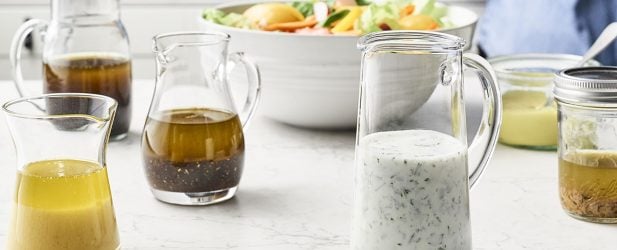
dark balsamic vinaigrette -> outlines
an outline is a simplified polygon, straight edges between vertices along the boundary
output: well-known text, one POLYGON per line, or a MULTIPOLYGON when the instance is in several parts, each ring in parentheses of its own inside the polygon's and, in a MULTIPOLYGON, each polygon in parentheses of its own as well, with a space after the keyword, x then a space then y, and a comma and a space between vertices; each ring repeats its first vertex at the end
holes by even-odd
POLYGON ((144 131, 142 143, 142 150, 146 175, 151 187, 158 190, 173 192, 209 192, 228 189, 237 186, 240 180, 243 168, 244 156, 244 140, 241 123, 237 115, 226 111, 203 108, 191 108, 187 109, 176 109, 159 112, 148 117, 144 131))
MULTIPOLYGON (((44 83, 44 93, 65 93, 70 92, 99 94, 114 98, 118 104, 115 118, 112 127, 111 136, 122 135, 128 133, 131 117, 131 88, 132 84, 131 63, 128 58, 109 54, 79 54, 55 58, 43 63, 44 83)), ((70 112, 70 110, 63 110, 63 112, 70 112)))

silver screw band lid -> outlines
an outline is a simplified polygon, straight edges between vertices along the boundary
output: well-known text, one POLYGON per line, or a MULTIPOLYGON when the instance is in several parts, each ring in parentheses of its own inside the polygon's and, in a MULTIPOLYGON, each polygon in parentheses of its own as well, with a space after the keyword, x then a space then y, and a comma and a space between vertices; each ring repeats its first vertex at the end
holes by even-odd
POLYGON ((554 79, 554 96, 558 101, 572 104, 585 105, 617 105, 617 67, 602 66, 600 67, 584 67, 565 69, 557 73, 554 79))

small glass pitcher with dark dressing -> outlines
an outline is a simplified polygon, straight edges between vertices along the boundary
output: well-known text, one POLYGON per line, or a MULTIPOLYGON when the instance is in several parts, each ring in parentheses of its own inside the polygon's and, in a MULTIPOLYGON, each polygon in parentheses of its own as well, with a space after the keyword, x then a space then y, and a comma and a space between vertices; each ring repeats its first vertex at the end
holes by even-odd
POLYGON ((154 52, 156 56, 157 68, 156 87, 142 135, 142 151, 146 175, 152 192, 157 199, 169 203, 187 205, 205 205, 224 201, 233 197, 239 185, 244 164, 245 149, 243 128, 250 119, 254 112, 260 91, 260 78, 258 68, 241 53, 227 53, 229 35, 221 33, 192 32, 182 33, 161 34, 154 38, 154 52), (242 108, 238 114, 228 83, 228 72, 238 63, 245 65, 249 84, 247 97, 242 108))
POLYGON ((131 118, 131 101, 132 73, 128 35, 120 18, 120 7, 119 0, 51 0, 51 21, 32 19, 23 24, 16 33, 11 46, 10 61, 13 68, 13 78, 18 91, 22 97, 29 95, 26 86, 24 86, 21 68, 21 57, 22 45, 29 34, 35 30, 39 31, 43 38, 43 49, 42 53, 43 69, 43 93, 89 93, 105 95, 114 98, 118 104, 116 116, 112 126, 111 140, 119 140, 125 138, 128 134, 131 118))

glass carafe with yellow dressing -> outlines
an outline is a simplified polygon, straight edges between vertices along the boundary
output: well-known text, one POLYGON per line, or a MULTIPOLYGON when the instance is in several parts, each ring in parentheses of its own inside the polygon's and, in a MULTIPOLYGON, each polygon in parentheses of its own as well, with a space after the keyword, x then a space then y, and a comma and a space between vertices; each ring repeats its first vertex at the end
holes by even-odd
POLYGON ((119 239, 105 161, 105 152, 117 103, 111 98, 99 95, 85 94, 50 94, 35 97, 19 99, 5 103, 2 108, 6 115, 17 154, 17 175, 12 215, 10 221, 7 248, 11 250, 33 249, 50 250, 60 249, 73 250, 110 250, 119 249, 119 239))

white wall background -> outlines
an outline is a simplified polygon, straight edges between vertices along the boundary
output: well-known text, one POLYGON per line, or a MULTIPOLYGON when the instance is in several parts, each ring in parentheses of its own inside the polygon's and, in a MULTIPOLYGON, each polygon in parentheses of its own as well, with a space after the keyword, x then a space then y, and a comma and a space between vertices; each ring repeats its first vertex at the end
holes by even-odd
MULTIPOLYGON (((134 73, 135 78, 154 79, 154 63, 151 51, 151 38, 158 33, 197 29, 197 23, 200 17, 201 9, 225 2, 238 1, 237 0, 121 0, 122 7, 122 19, 128 31, 132 50, 134 73)), ((50 10, 49 4, 51 0, 0 0, 0 80, 6 80, 11 79, 11 68, 8 60, 8 56, 11 40, 14 33, 26 17, 48 19, 50 10)), ((39 49, 41 45, 39 40, 35 37, 34 42, 35 50, 31 52, 25 50, 22 57, 25 79, 41 79, 41 66, 39 49)), ((440 0, 451 4, 468 7, 479 13, 482 12, 485 0, 440 0)))

